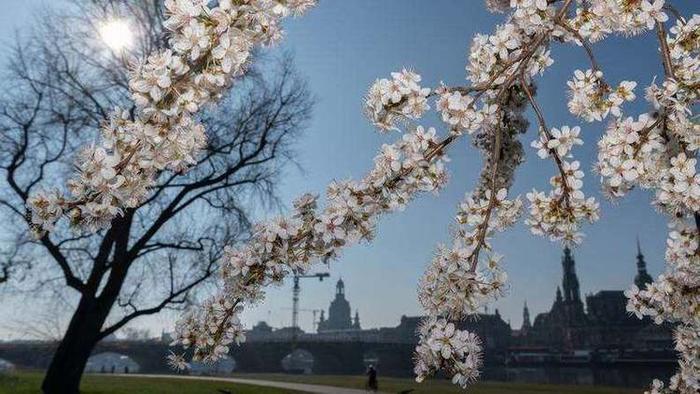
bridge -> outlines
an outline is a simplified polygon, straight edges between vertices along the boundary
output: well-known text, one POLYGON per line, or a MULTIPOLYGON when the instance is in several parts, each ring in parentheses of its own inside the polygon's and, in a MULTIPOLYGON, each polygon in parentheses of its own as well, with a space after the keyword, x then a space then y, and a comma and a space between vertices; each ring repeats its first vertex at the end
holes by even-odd
MULTIPOLYGON (((236 372, 283 372, 281 360, 295 349, 303 349, 310 353, 314 358, 313 374, 363 374, 368 362, 380 365, 383 373, 396 376, 408 376, 412 375, 414 345, 405 343, 328 342, 308 341, 300 340, 294 349, 292 343, 276 342, 258 342, 244 343, 239 346, 231 346, 230 356, 236 361, 236 372)), ((112 352, 128 356, 140 365, 140 373, 166 373, 171 372, 165 362, 165 356, 171 351, 181 351, 182 349, 170 347, 167 343, 159 341, 109 341, 98 344, 92 354, 112 352)), ((20 343, 0 343, 0 358, 7 360, 21 368, 43 369, 47 367, 58 344, 49 342, 22 342, 20 343)))

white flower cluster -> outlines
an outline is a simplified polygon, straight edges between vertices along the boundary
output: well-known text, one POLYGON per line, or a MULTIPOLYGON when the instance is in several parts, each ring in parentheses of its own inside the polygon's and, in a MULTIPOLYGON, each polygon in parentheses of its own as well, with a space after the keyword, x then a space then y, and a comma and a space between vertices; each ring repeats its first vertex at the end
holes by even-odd
POLYGON ((545 134, 540 134, 540 138, 532 142, 531 146, 538 150, 538 156, 543 159, 550 157, 550 152, 555 152, 560 157, 566 157, 570 152, 574 145, 583 145, 583 140, 579 138, 581 129, 577 126, 571 128, 568 126, 562 126, 561 129, 554 128, 550 131, 551 139, 545 134))
POLYGON ((398 120, 403 118, 416 119, 420 118, 424 112, 429 109, 427 99, 430 93, 430 89, 420 87, 421 77, 414 72, 404 69, 400 72, 393 72, 391 80, 385 78, 377 80, 370 89, 365 100, 365 113, 373 124, 382 131, 388 131, 396 129, 398 120))
POLYGON ((469 55, 469 62, 466 68, 467 72, 467 77, 477 89, 484 89, 496 87, 508 81, 508 77, 518 70, 523 64, 523 60, 528 60, 526 66, 526 73, 531 76, 543 73, 544 70, 553 64, 550 52, 545 45, 538 46, 533 53, 526 54, 523 50, 526 44, 532 43, 535 32, 545 27, 554 30, 551 13, 531 12, 530 6, 533 2, 527 0, 520 2, 513 1, 516 5, 516 15, 520 12, 529 15, 537 15, 536 24, 532 24, 532 18, 512 18, 508 23, 498 26, 494 34, 490 35, 477 34, 473 40, 469 55))
POLYGON ((292 272, 306 272, 314 261, 336 258, 342 247, 374 237, 376 219, 384 213, 401 209, 421 191, 437 191, 445 184, 447 177, 444 167, 445 157, 434 130, 418 127, 413 132, 405 134, 397 143, 383 146, 375 161, 375 168, 360 182, 353 181, 333 182, 327 189, 327 204, 323 212, 318 212, 317 197, 307 194, 295 201, 293 215, 256 225, 250 242, 239 248, 226 248, 222 266, 222 274, 225 286, 221 294, 206 305, 224 305, 223 312, 219 309, 185 317, 179 324, 177 342, 186 347, 193 346, 197 359, 212 360, 218 358, 231 340, 239 335, 239 325, 234 322, 243 306, 253 304, 262 299, 262 286, 279 281, 292 272))
POLYGON ((700 308, 700 257, 697 252, 700 246, 698 232, 694 225, 681 221, 673 221, 668 239, 666 252, 667 270, 644 289, 638 289, 635 285, 625 292, 629 300, 626 309, 639 317, 649 316, 658 324, 665 322, 679 323, 676 327, 676 349, 680 353, 679 371, 670 381, 668 387, 659 381, 655 381, 650 392, 655 394, 680 393, 697 393, 700 389, 700 308))
POLYGON ((472 105, 474 100, 472 96, 464 95, 458 91, 449 92, 445 90, 440 96, 437 105, 437 110, 441 113, 442 121, 452 126, 452 129, 458 132, 462 130, 467 130, 471 133, 480 127, 480 124, 483 117, 479 120, 477 112, 473 110, 472 105))
POLYGON ((490 254, 484 261, 479 262, 479 250, 489 248, 489 241, 494 230, 502 231, 516 222, 522 208, 522 201, 518 198, 512 201, 506 199, 507 189, 501 189, 494 197, 488 190, 483 198, 475 198, 471 195, 467 195, 459 210, 456 220, 459 226, 456 230, 451 247, 440 246, 419 284, 419 300, 424 309, 432 316, 443 316, 453 320, 460 320, 479 311, 486 303, 499 297, 503 293, 507 276, 500 266, 501 255, 490 254))
POLYGON ((671 216, 671 229, 667 243, 666 259, 667 271, 644 289, 633 287, 626 292, 629 299, 628 309, 640 318, 647 316, 659 324, 671 322, 676 324, 676 347, 679 352, 679 371, 667 385, 656 379, 648 393, 695 393, 699 392, 700 360, 698 353, 700 346, 700 261, 698 239, 700 207, 700 176, 697 172, 696 153, 700 144, 700 126, 693 122, 693 110, 700 97, 700 15, 694 15, 688 20, 679 18, 667 37, 662 24, 669 18, 663 11, 664 1, 644 1, 640 7, 623 7, 620 1, 594 2, 589 15, 579 12, 577 17, 581 35, 597 40, 612 32, 634 34, 657 26, 662 61, 666 77, 660 84, 652 83, 646 90, 646 98, 653 107, 653 112, 641 115, 636 121, 631 117, 614 120, 598 144, 599 150, 596 168, 600 174, 604 190, 611 197, 621 197, 636 185, 655 192, 654 204, 671 216))
MULTIPOLYGON (((192 347, 198 349, 206 347, 211 350, 207 353, 195 352, 193 360, 208 363, 214 362, 229 352, 229 345, 234 343, 238 345, 245 341, 244 330, 238 316, 242 308, 233 301, 222 297, 218 297, 209 300, 196 312, 190 311, 176 324, 175 333, 176 341, 172 344, 179 344, 186 348, 192 347), (212 324, 206 326, 193 324, 204 319, 212 324)), ((168 358, 171 365, 179 370, 186 368, 183 355, 171 354, 168 358)))
POLYGON ((463 94, 457 90, 451 91, 443 86, 435 90, 439 93, 439 98, 436 104, 436 108, 441 114, 442 120, 448 125, 453 134, 460 135, 465 131, 471 134, 485 125, 494 123, 494 117, 499 107, 495 104, 484 103, 481 110, 476 110, 474 106, 475 102, 474 98, 467 94, 463 94))
POLYGON ((653 29, 657 21, 662 23, 667 21, 668 17, 663 10, 666 0, 643 0, 631 2, 627 0, 590 0, 586 7, 579 7, 571 23, 579 32, 581 36, 593 42, 600 41, 610 34, 617 33, 628 35, 635 35, 647 30, 653 29))
POLYGON ((548 0, 511 0, 510 5, 514 10, 513 17, 516 22, 524 27, 529 33, 545 31, 549 30, 551 32, 554 26, 553 21, 556 8, 550 7, 548 0))
POLYGON ((643 114, 636 121, 631 117, 614 121, 608 128, 605 134, 598 143, 599 150, 596 168, 600 175, 605 192, 612 197, 622 197, 637 184, 646 189, 656 189, 656 203, 670 213, 696 212, 700 210, 700 175, 696 171, 697 159, 683 152, 672 155, 667 154, 675 150, 667 147, 662 128, 663 115, 655 114, 643 114))
POLYGON ((206 135, 202 125, 193 120, 193 114, 207 103, 218 98, 237 76, 243 74, 253 48, 257 45, 272 43, 281 37, 280 25, 282 17, 302 12, 314 4, 315 0, 248 0, 242 1, 222 0, 212 9, 206 0, 165 0, 165 6, 168 18, 164 24, 170 32, 170 48, 150 55, 145 61, 134 63, 128 86, 139 112, 134 120, 126 111, 115 109, 108 124, 103 129, 103 139, 98 145, 86 147, 77 159, 76 166, 78 173, 69 183, 71 196, 67 197, 56 191, 34 195, 28 201, 32 223, 37 234, 50 230, 63 214, 69 215, 72 224, 90 231, 107 227, 113 218, 126 208, 135 207, 144 200, 158 172, 164 170, 182 171, 195 162, 195 156, 206 146, 206 135))
POLYGON ((668 118, 667 127, 669 132, 675 137, 683 141, 684 149, 695 152, 700 146, 700 125, 697 121, 693 121, 693 109, 700 99, 700 32, 700 15, 695 15, 687 21, 679 20, 670 30, 671 34, 668 38, 669 59, 674 73, 670 78, 666 78, 659 87, 654 83, 647 88, 647 99, 668 118))
POLYGON ((683 141, 684 149, 691 151, 697 151, 700 146, 700 124, 692 119, 692 107, 700 100, 700 96, 697 87, 700 86, 700 59, 695 59, 697 68, 695 76, 696 81, 691 84, 679 84, 676 80, 670 79, 665 80, 660 87, 654 83, 647 87, 646 92, 646 97, 667 121, 666 128, 670 135, 683 141))
POLYGON ((659 121, 648 114, 643 114, 636 121, 632 117, 615 119, 609 126, 603 136, 598 142, 598 161, 596 165, 596 170, 601 176, 604 192, 612 197, 621 197, 634 187, 635 183, 639 184, 646 188, 652 187, 658 181, 657 177, 665 163, 663 158, 666 148, 659 125, 659 121))
POLYGON ((587 199, 583 198, 576 198, 570 199, 570 206, 565 205, 566 198, 556 190, 547 194, 534 190, 526 195, 530 202, 529 211, 530 217, 525 221, 530 227, 533 234, 547 236, 552 240, 562 240, 568 243, 579 244, 582 240, 583 234, 579 231, 581 222, 586 220, 591 224, 599 219, 599 204, 591 197, 587 199))
POLYGON ((670 167, 662 174, 656 195, 656 203, 664 207, 667 211, 679 214, 683 214, 687 212, 700 212, 700 174, 697 173, 697 159, 694 157, 688 157, 683 151, 670 159, 670 167))
POLYGON ((678 19, 675 24, 670 30, 670 34, 668 38, 669 53, 673 62, 675 76, 679 82, 687 86, 697 83, 699 78, 698 73, 698 51, 700 51, 700 43, 698 43, 698 37, 700 34, 700 15, 696 14, 687 20, 678 19))
POLYGON ((457 329, 454 324, 443 319, 429 318, 422 322, 420 329, 420 341, 416 349, 417 358, 415 367, 416 381, 420 382, 433 375, 440 370, 445 370, 452 375, 452 382, 464 388, 480 376, 480 368, 482 364, 482 351, 480 339, 473 333, 457 329))
MULTIPOLYGON (((293 214, 256 226, 251 242, 238 248, 226 248, 222 271, 225 286, 221 294, 208 303, 204 312, 188 316, 178 327, 178 343, 194 347, 196 357, 212 361, 240 337, 236 317, 242 307, 263 299, 262 286, 279 281, 292 272, 306 272, 314 261, 336 258, 342 247, 374 237, 376 221, 384 213, 402 209, 421 191, 437 191, 446 183, 445 149, 465 133, 473 135, 474 145, 487 154, 479 185, 461 204, 452 244, 439 247, 420 283, 419 299, 429 316, 421 327, 415 370, 419 382, 443 369, 462 387, 479 376, 481 349, 476 335, 457 329, 458 323, 504 292, 506 275, 500 267, 500 256, 490 248, 492 234, 514 224, 523 205, 520 199, 506 200, 515 167, 521 162, 522 147, 516 136, 528 127, 522 113, 528 101, 536 111, 542 135, 532 143, 541 158, 552 158, 560 174, 551 178, 552 191, 527 193, 530 215, 525 221, 534 233, 565 242, 581 242, 580 224, 598 220, 598 203, 582 193, 584 172, 570 154, 574 146, 582 144, 579 127, 547 128, 541 110, 534 100, 535 83, 529 80, 552 64, 549 47, 552 42, 574 43, 586 48, 594 70, 576 71, 570 84, 570 111, 588 121, 615 118, 600 142, 597 167, 608 195, 621 196, 636 184, 656 191, 656 204, 681 219, 698 211, 698 179, 695 155, 698 145, 698 127, 692 123, 692 109, 698 98, 700 17, 678 21, 669 38, 660 33, 662 50, 667 45, 669 59, 663 58, 668 74, 660 86, 653 84, 645 92, 656 111, 636 118, 624 118, 620 106, 635 99, 636 82, 624 81, 614 89, 603 80, 587 41, 597 41, 612 33, 631 35, 659 26, 668 19, 661 0, 603 0, 550 2, 543 0, 510 0, 512 15, 490 35, 476 35, 468 56, 467 75, 473 86, 423 88, 418 74, 405 70, 376 81, 365 98, 365 111, 374 125, 384 132, 406 124, 409 130, 397 143, 382 145, 371 172, 361 181, 332 182, 327 191, 327 205, 321 210, 314 195, 306 195, 295 202, 293 214), (428 98, 436 96, 436 108, 451 134, 439 140, 434 129, 412 125, 429 109, 428 98), (567 11, 576 6, 575 17, 567 11)), ((693 226, 677 224, 669 239, 669 270, 647 289, 629 291, 632 311, 662 321, 680 322, 676 345, 681 353, 680 370, 667 387, 656 382, 657 392, 697 393, 698 283, 697 231, 693 226)), ((491 9, 504 10, 507 0, 488 0, 491 9)), ((197 35, 182 45, 203 45, 197 35)), ((173 355, 172 362, 180 366, 185 360, 173 355)))
POLYGON ((612 90, 603 80, 603 72, 590 70, 585 71, 577 70, 574 73, 574 79, 567 82, 569 89, 569 93, 571 97, 568 103, 568 107, 571 113, 582 118, 588 122, 601 121, 610 114, 618 117, 622 115, 620 106, 626 101, 633 101, 636 97, 633 91, 637 84, 632 81, 623 81, 616 89, 612 90))
POLYGON ((583 141, 578 138, 580 131, 578 127, 571 128, 564 126, 560 129, 553 129, 548 133, 542 133, 539 139, 532 142, 532 146, 538 150, 538 154, 542 159, 553 156, 559 169, 559 175, 552 177, 549 182, 554 188, 548 193, 534 190, 526 195, 530 203, 529 210, 529 217, 525 221, 530 227, 533 234, 548 236, 552 240, 562 240, 568 243, 580 243, 583 234, 579 231, 582 221, 595 222, 599 217, 599 205, 593 197, 586 198, 582 190, 584 173, 581 169, 578 161, 568 161, 564 158, 570 155, 571 148, 575 145, 582 145, 583 141))

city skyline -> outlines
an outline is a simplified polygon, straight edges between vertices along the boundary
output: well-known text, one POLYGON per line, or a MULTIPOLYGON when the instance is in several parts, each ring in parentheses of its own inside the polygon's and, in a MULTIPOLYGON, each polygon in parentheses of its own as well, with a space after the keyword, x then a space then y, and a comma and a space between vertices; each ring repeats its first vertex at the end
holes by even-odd
MULTIPOLYGON (((377 2, 323 2, 301 21, 290 21, 282 50, 294 52, 297 67, 319 100, 310 128, 298 143, 299 161, 305 172, 288 169, 279 197, 288 205, 294 197, 306 191, 321 193, 331 179, 359 178, 370 168, 374 154, 380 145, 394 140, 397 135, 379 136, 363 117, 360 110, 362 98, 371 82, 405 66, 418 70, 432 86, 442 78, 462 82, 468 42, 475 32, 488 32, 502 17, 487 13, 482 2, 443 1, 437 6, 410 1, 408 7, 396 1, 377 2)), ((416 284, 437 243, 447 241, 456 205, 478 176, 481 157, 463 143, 453 148, 450 168, 453 182, 440 196, 422 196, 403 212, 381 220, 375 244, 355 246, 330 267, 331 279, 343 276, 348 286, 348 297, 354 310, 359 309, 364 328, 396 325, 401 315, 421 315, 416 298, 416 284), (375 308, 377 298, 383 300, 383 308, 375 308)), ((602 220, 595 225, 585 228, 587 235, 582 246, 574 250, 583 294, 607 289, 624 290, 632 283, 635 274, 636 236, 640 237, 650 273, 655 278, 664 268, 665 219, 650 208, 648 193, 636 191, 615 205, 602 200, 596 176, 588 171, 584 190, 602 201, 602 220)), ((527 300, 532 315, 549 308, 553 291, 560 279, 561 245, 534 236, 521 224, 495 238, 495 247, 505 255, 505 266, 511 280, 508 295, 491 306, 516 328, 521 325, 523 300, 527 300)), ((580 155, 584 167, 589 168, 595 157, 595 140, 605 126, 600 124, 582 124, 569 115, 561 95, 572 66, 585 67, 585 57, 575 48, 556 47, 558 63, 541 79, 539 96, 543 106, 551 107, 552 125, 581 125, 586 143, 580 155)), ((626 57, 631 67, 609 70, 611 80, 632 79, 646 85, 649 75, 661 74, 661 66, 656 61, 652 35, 646 34, 623 47, 615 46, 616 40, 594 47, 602 63, 626 57)), ((270 290, 266 302, 245 313, 244 320, 248 328, 261 319, 280 327, 285 320, 291 322, 291 287, 289 280, 283 287, 270 290)), ((526 147, 527 161, 518 173, 514 187, 516 193, 527 193, 526 185, 546 183, 553 169, 538 160, 529 143, 533 138, 532 128, 521 140, 526 147)), ((310 309, 327 309, 333 293, 334 279, 318 283, 303 283, 300 307, 310 309)), ((11 30, 30 24, 31 8, 43 3, 35 0, 16 3, 3 18, 2 35, 11 41, 11 30)), ((168 313, 136 320, 135 326, 148 328, 154 333, 171 329, 177 313, 168 313)), ((642 112, 647 103, 640 99, 627 107, 629 114, 642 112)), ((11 317, 22 305, 18 302, 0 309, 0 314, 11 317)), ((682 12, 693 9, 690 0, 677 2, 682 12)), ((302 329, 309 330, 308 317, 301 315, 302 329)), ((0 335, 11 335, 6 328, 0 327, 0 335)))
MULTIPOLYGON (((358 304, 353 297, 354 285, 338 274, 332 274, 322 281, 314 279, 302 283, 302 288, 307 286, 313 288, 318 292, 329 291, 324 299, 322 295, 318 298, 305 300, 302 289, 299 306, 300 310, 299 327, 308 334, 317 332, 316 326, 320 319, 321 314, 311 314, 311 311, 323 312, 327 318, 336 292, 338 281, 342 281, 349 294, 345 297, 349 303, 352 317, 358 312, 364 329, 370 329, 396 326, 404 316, 413 317, 422 315, 422 313, 409 313, 405 311, 395 310, 388 311, 381 307, 382 303, 374 303, 372 308, 358 304), (386 319, 376 326, 366 322, 363 318, 363 310, 370 316, 375 309, 382 310, 386 319), (316 307, 309 307, 312 303, 316 307)), ((515 303, 514 308, 519 308, 519 321, 499 310, 501 317, 514 330, 520 329, 523 323, 523 306, 527 307, 531 322, 540 314, 548 311, 555 300, 553 296, 555 289, 560 289, 562 284, 561 260, 564 256, 565 252, 563 248, 558 263, 559 274, 558 278, 543 290, 544 296, 544 303, 534 302, 538 305, 544 305, 543 309, 532 308, 532 300, 524 299, 519 300, 512 296, 505 298, 515 303)), ((281 291, 281 299, 287 291, 289 305, 279 305, 275 313, 275 309, 268 309, 267 318, 263 317, 256 320, 249 319, 245 324, 248 329, 263 321, 275 329, 283 328, 292 326, 292 287, 284 285, 281 291)), ((156 321, 149 324, 137 324, 132 326, 148 330, 151 337, 159 337, 161 333, 170 331, 172 326, 167 322, 175 317, 168 317, 168 311, 156 316, 156 321)), ((587 278, 581 278, 581 274, 577 271, 580 288, 589 290, 581 290, 582 299, 601 291, 617 290, 622 291, 628 288, 597 288, 587 283, 587 278)), ((648 271, 648 265, 642 244, 636 243, 634 259, 628 263, 634 269, 629 278, 628 286, 635 283, 639 254, 641 250, 648 271)), ((488 314, 494 314, 498 305, 481 312, 488 314)), ((581 264, 572 250, 572 255, 576 263, 576 270, 580 269, 581 264)), ((21 339, 23 335, 17 336, 11 332, 9 337, 0 339, 21 339)), ((4 327, 0 327, 0 332, 8 330, 4 327)), ((584 301, 584 308, 588 307, 584 301)))
MULTIPOLYGON (((328 295, 326 308, 316 309, 310 309, 300 305, 300 311, 314 314, 305 316, 300 321, 300 326, 306 333, 313 333, 317 331, 316 326, 325 314, 327 319, 333 308, 334 300, 338 298, 338 285, 343 287, 343 296, 348 289, 352 293, 352 283, 346 283, 342 276, 333 275, 323 280, 335 288, 334 293, 328 295), (308 324, 310 316, 316 317, 311 330, 303 329, 313 324, 308 324), (307 324, 302 324, 305 319, 307 324)), ((639 276, 642 272, 648 274, 646 258, 640 245, 638 242, 635 256, 635 260, 632 264, 635 268, 634 275, 630 277, 630 285, 634 284, 638 286, 648 283, 647 279, 639 276)), ((503 316, 504 321, 509 324, 513 330, 519 330, 524 321, 523 308, 527 309, 531 323, 539 314, 546 313, 554 301, 555 297, 550 297, 550 306, 542 310, 535 310, 527 305, 528 299, 522 300, 520 324, 514 324, 510 318, 503 316)), ((291 308, 283 308, 284 311, 288 311, 289 318, 281 317, 278 325, 270 324, 274 322, 263 320, 250 323, 250 328, 260 322, 264 322, 274 329, 292 327, 291 308)), ((593 295, 599 292, 614 291, 623 291, 627 288, 616 289, 608 288, 601 288, 579 293, 585 310, 588 306, 585 301, 586 297, 593 295)), ((353 320, 358 313, 361 322, 362 318, 361 309, 354 304, 351 296, 346 296, 350 309, 350 315, 353 320)), ((551 284, 553 294, 556 288, 558 293, 567 286, 564 272, 558 282, 551 284)), ((578 263, 572 250, 570 255, 577 264, 573 272, 577 282, 576 286, 580 287, 585 281, 578 273, 578 263)), ((403 316, 412 317, 416 316, 395 311, 399 313, 396 317, 397 323, 403 316)), ((494 314, 497 308, 490 308, 483 312, 487 314, 494 314)), ((385 327, 381 326, 373 327, 362 324, 362 329, 369 329, 385 327)), ((566 247, 562 251, 562 261, 566 255, 566 247)))

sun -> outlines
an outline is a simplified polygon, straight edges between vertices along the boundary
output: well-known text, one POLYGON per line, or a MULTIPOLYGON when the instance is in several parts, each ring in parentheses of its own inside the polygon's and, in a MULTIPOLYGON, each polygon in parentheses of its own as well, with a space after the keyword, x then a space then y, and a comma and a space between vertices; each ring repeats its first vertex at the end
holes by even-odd
POLYGON ((108 47, 114 51, 121 51, 130 47, 133 41, 133 34, 127 21, 120 19, 113 19, 103 23, 99 29, 99 33, 102 40, 108 47))

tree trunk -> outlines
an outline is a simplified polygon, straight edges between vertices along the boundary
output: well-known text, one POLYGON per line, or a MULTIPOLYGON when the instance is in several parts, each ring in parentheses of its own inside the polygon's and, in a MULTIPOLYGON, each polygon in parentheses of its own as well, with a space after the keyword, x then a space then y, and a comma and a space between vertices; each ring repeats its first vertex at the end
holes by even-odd
POLYGON ((94 347, 99 341, 99 336, 104 323, 115 300, 97 300, 91 295, 83 294, 76 310, 72 317, 67 330, 52 359, 42 384, 42 391, 46 394, 78 394, 82 375, 88 359, 94 347))
POLYGON ((42 390, 44 394, 78 394, 82 375, 88 359, 95 346, 99 341, 101 332, 105 322, 121 290, 133 257, 128 255, 126 251, 128 243, 130 225, 134 212, 128 212, 123 216, 114 220, 112 226, 103 239, 97 259, 94 263, 91 274, 81 292, 80 301, 72 317, 67 330, 52 359, 42 384, 42 390), (111 249, 114 244, 114 258, 111 262, 108 278, 99 296, 95 296, 105 274, 106 259, 111 249), (115 233, 116 237, 112 238, 115 233))

